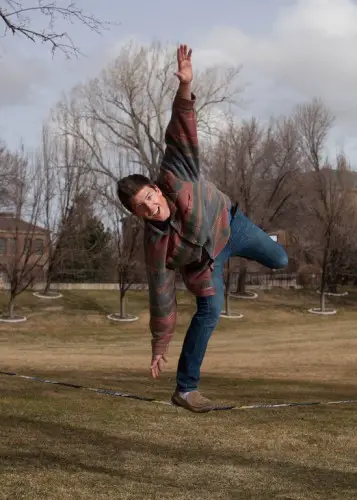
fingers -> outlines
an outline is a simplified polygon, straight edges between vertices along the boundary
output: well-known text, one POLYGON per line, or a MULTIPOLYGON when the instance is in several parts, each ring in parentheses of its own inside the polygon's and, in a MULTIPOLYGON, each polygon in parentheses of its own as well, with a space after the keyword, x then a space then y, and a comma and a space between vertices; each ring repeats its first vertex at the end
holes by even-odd
POLYGON ((192 49, 189 49, 188 51, 188 47, 186 44, 182 44, 178 47, 177 52, 177 59, 179 63, 185 59, 186 59, 190 60, 192 55, 192 49))
POLYGON ((168 362, 166 356, 162 356, 162 357, 155 359, 154 360, 151 365, 151 373, 153 378, 157 378, 160 374, 160 373, 164 371, 164 363, 168 362))
POLYGON ((158 368, 156 364, 155 366, 152 366, 151 369, 151 373, 153 378, 157 378, 159 374, 158 372, 158 368))
POLYGON ((177 59, 179 63, 183 61, 185 57, 184 45, 181 44, 178 48, 177 51, 177 59))
POLYGON ((158 363, 157 365, 158 361, 156 360, 152 363, 151 368, 151 373, 153 378, 156 378, 159 374, 158 367, 158 363))
POLYGON ((162 372, 164 371, 164 364, 168 362, 167 361, 165 357, 163 356, 159 361, 159 371, 162 372))

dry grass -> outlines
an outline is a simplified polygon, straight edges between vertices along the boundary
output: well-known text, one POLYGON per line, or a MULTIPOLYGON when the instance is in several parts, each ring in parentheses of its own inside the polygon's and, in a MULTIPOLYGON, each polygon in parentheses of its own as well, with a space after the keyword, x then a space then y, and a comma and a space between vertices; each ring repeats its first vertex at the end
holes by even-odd
MULTIPOLYGON (((221 412, 204 415, 194 415, 176 408, 101 395, 80 390, 0 376, 0 499, 161 499, 308 499, 353 499, 357 497, 356 441, 357 406, 340 406, 221 412)), ((242 321, 223 320, 211 341, 203 368, 202 389, 206 395, 223 402, 242 403, 357 399, 355 384, 357 336, 357 320, 356 293, 342 299, 334 299, 340 312, 335 317, 323 318, 307 314, 305 309, 318 303, 318 295, 286 291, 261 294, 258 301, 234 301, 231 306, 245 315, 242 321)), ((168 399, 175 385, 175 369, 183 335, 192 311, 191 297, 181 294, 178 332, 170 350, 170 361, 167 371, 158 382, 149 378, 150 349, 146 297, 138 293, 130 295, 131 312, 140 313, 140 322, 122 325, 108 323, 105 313, 116 311, 117 298, 114 292, 71 292, 60 300, 49 304, 27 294, 22 297, 19 312, 28 314, 29 322, 16 325, 0 325, 1 369, 99 387, 105 387, 168 399)))

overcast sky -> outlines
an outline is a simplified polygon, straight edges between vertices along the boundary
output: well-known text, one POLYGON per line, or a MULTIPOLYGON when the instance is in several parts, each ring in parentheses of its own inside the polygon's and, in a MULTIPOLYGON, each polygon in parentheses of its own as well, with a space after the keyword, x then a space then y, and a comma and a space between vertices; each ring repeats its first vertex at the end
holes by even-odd
MULTIPOLYGON (((253 114, 265 120, 272 114, 288 113, 297 103, 309 100, 315 96, 321 97, 336 116, 336 125, 329 143, 331 154, 343 148, 357 166, 357 0, 195 0, 189 1, 157 0, 79 0, 78 4, 102 19, 119 23, 99 37, 78 25, 66 26, 76 43, 87 56, 79 59, 68 61, 59 53, 53 59, 47 46, 9 35, 1 39, 0 52, 0 137, 13 149, 22 140, 29 149, 37 146, 42 123, 63 92, 68 90, 77 83, 97 74, 103 65, 117 54, 123 43, 132 37, 145 44, 155 40, 172 43, 185 42, 193 47, 195 60, 202 64, 223 63, 243 64, 242 82, 246 84, 244 109, 238 111, 242 118, 253 114)), ((23 5, 33 5, 36 0, 23 0, 23 5)), ((58 0, 62 5, 69 2, 58 0)))

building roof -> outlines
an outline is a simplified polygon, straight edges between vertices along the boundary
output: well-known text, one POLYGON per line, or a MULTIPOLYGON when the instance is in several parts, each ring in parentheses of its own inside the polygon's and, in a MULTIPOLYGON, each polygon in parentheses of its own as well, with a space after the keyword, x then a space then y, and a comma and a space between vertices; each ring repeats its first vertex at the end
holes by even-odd
POLYGON ((16 231, 22 233, 34 232, 39 233, 48 233, 48 230, 40 226, 35 225, 15 217, 12 213, 0 212, 0 231, 4 232, 8 232, 15 233, 16 231))

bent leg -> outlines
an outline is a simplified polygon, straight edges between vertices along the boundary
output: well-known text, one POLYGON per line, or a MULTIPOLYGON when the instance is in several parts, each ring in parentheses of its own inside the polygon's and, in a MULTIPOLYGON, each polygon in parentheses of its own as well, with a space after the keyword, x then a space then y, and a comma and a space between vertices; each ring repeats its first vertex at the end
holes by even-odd
POLYGON ((267 267, 273 269, 280 269, 288 266, 288 257, 282 245, 274 241, 268 234, 253 223, 240 211, 239 211, 231 222, 231 237, 230 241, 231 247, 231 256, 239 256, 250 260, 254 260, 267 267))

